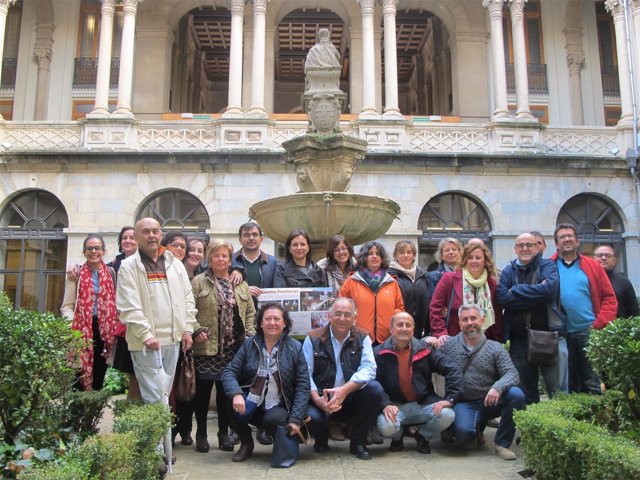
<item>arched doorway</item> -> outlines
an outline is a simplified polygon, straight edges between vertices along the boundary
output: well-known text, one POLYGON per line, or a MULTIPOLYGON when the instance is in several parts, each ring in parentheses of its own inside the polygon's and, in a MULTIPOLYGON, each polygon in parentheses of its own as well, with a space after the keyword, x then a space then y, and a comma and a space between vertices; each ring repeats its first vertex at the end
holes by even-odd
POLYGON ((575 225, 580 243, 580 251, 586 255, 591 255, 599 245, 605 244, 612 245, 618 255, 616 270, 626 272, 625 244, 622 236, 624 232, 624 223, 615 205, 608 198, 596 194, 586 193, 576 195, 568 200, 561 208, 557 217, 556 224, 563 223, 569 223, 575 225))
MULTIPOLYGON (((399 108, 403 115, 450 115, 453 109, 451 73, 451 53, 449 47, 449 32, 441 20, 430 12, 420 9, 400 9, 396 14, 396 30, 399 108)), ((384 72, 384 53, 382 59, 384 72)), ((384 51, 384 39, 382 43, 384 51)))
POLYGON ((7 293, 16 307, 41 311, 50 311, 58 315, 64 292, 65 263, 67 255, 67 237, 63 230, 69 226, 67 212, 60 200, 51 193, 41 190, 30 190, 18 194, 7 203, 0 214, 0 289, 7 293))
POLYGON ((455 192, 447 192, 433 197, 425 206, 420 214, 418 222, 418 229, 422 230, 422 235, 419 239, 419 265, 432 271, 438 266, 434 256, 440 239, 451 237, 458 239, 463 243, 472 238, 481 238, 491 249, 491 240, 490 233, 492 229, 490 219, 484 207, 477 201, 466 194, 455 192))
POLYGON ((157 192, 152 195, 142 204, 136 217, 136 221, 142 218, 149 217, 157 219, 164 231, 171 230, 180 230, 202 235, 210 228, 210 219, 205 207, 199 199, 190 193, 185 191, 174 189, 157 192))

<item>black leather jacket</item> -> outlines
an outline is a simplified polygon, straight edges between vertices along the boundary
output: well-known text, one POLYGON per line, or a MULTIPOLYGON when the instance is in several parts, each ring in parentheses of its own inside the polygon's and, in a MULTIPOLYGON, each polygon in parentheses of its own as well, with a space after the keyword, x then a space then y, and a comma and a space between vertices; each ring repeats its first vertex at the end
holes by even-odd
MULTIPOLYGON (((302 349, 302 343, 284 334, 280 342, 276 356, 276 360, 280 379, 279 390, 284 400, 286 409, 289 413, 289 422, 301 425, 305 417, 310 395, 310 384, 307 364, 302 349)), ((237 394, 247 393, 257 374, 258 369, 262 359, 262 346, 265 338, 259 334, 246 340, 222 373, 222 380, 225 393, 230 399, 237 394)))
MULTIPOLYGON (((436 395, 432 381, 432 373, 437 373, 444 376, 446 380, 446 386, 445 399, 454 404, 461 396, 463 389, 463 374, 459 366, 453 361, 437 350, 432 350, 425 342, 412 338, 410 360, 411 364, 410 375, 411 383, 416 394, 416 399, 419 404, 431 404, 443 399, 436 395)), ((377 366, 377 379, 384 389, 383 408, 390 404, 408 403, 400 388, 397 357, 392 336, 385 341, 374 349, 377 366)))

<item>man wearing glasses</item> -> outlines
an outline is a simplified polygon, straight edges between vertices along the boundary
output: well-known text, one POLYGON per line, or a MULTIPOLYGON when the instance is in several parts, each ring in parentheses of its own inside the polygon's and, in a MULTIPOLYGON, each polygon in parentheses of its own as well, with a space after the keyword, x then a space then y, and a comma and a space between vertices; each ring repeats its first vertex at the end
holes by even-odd
MULTIPOLYGON (((536 237, 530 233, 523 233, 516 238, 514 249, 516 258, 503 269, 496 292, 498 301, 504 308, 503 320, 505 331, 505 340, 510 340, 510 356, 520 376, 520 386, 524 393, 526 404, 536 403, 540 401, 538 390, 539 367, 528 362, 527 357, 527 326, 534 330, 557 331, 563 336, 564 316, 558 305, 559 281, 557 266, 551 260, 542 258, 542 251, 538 246, 536 237)), ((559 361, 554 365, 540 368, 546 389, 550 397, 558 391, 562 391, 561 379, 566 376, 567 364, 567 346, 565 337, 561 336, 559 340, 559 361)))
POLYGON ((583 255, 578 251, 579 243, 575 227, 567 222, 555 226, 554 237, 557 253, 550 258, 557 264, 560 281, 560 302, 567 316, 567 326, 566 324, 568 355, 568 386, 570 392, 580 392, 601 393, 600 380, 590 365, 584 350, 592 328, 601 329, 616 318, 618 303, 610 282, 602 266, 593 258, 583 255))
POLYGON ((303 350, 309 371, 311 386, 311 396, 308 413, 311 418, 310 429, 315 438, 314 451, 318 453, 328 452, 329 420, 343 419, 353 417, 353 427, 350 438, 350 453, 362 460, 371 460, 371 455, 366 446, 368 432, 375 422, 378 414, 382 407, 383 389, 376 379, 376 366, 371 339, 366 331, 356 327, 356 306, 352 299, 339 296, 331 306, 329 314, 330 322, 327 326, 312 330, 304 341, 303 350))
MULTIPOLYGON (((275 257, 264 252, 260 248, 264 238, 263 232, 259 224, 255 222, 248 222, 241 225, 239 229, 239 241, 242 247, 238 252, 233 255, 232 266, 235 275, 239 275, 239 270, 243 271, 250 289, 250 292, 256 303, 262 288, 272 288, 277 264, 275 257)), ((236 280, 241 281, 241 277, 236 280)))
POLYGON ((640 310, 634 288, 628 278, 614 271, 617 262, 614 249, 609 245, 601 245, 595 251, 594 256, 599 262, 606 272, 618 301, 617 318, 624 318, 640 316, 640 310))

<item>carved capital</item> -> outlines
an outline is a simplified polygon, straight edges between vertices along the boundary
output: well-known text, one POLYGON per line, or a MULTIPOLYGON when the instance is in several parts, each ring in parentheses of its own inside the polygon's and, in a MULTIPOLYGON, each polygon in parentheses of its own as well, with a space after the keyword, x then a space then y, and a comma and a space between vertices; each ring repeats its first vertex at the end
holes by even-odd
POLYGON ((582 53, 567 54, 567 64, 569 68, 570 72, 575 71, 579 71, 582 67, 585 61, 585 55, 582 53))
POLYGON ((363 16, 368 15, 373 15, 375 6, 376 0, 356 0, 356 2, 360 5, 362 13, 363 16))
POLYGON ((229 0, 230 9, 232 16, 236 15, 237 16, 242 16, 244 13, 244 6, 246 2, 245 0, 229 0))
POLYGON ((36 58, 38 62, 38 66, 40 69, 49 70, 52 54, 52 49, 47 47, 35 47, 33 53, 36 58))
POLYGON ((114 15, 115 11, 115 6, 116 0, 102 0, 101 14, 103 17, 107 15, 112 16, 114 15))
POLYGON ((391 14, 395 15, 397 11, 397 8, 398 0, 382 0, 383 12, 384 15, 391 14))
POLYGON ((605 9, 610 13, 613 15, 622 14, 623 12, 624 5, 622 0, 605 0, 605 9))
POLYGON ((501 11, 505 0, 483 0, 482 2, 482 6, 487 9, 491 12, 497 10, 501 11))
POLYGON ((123 6, 123 13, 125 16, 128 15, 135 15, 137 11, 138 4, 142 3, 143 0, 122 0, 123 6))
POLYGON ((526 0, 508 0, 510 4, 509 6, 512 16, 515 12, 515 14, 523 14, 524 8, 524 4, 528 1, 526 0))
POLYGON ((252 0, 253 4, 253 9, 254 13, 259 13, 266 14, 267 5, 272 0, 252 0))

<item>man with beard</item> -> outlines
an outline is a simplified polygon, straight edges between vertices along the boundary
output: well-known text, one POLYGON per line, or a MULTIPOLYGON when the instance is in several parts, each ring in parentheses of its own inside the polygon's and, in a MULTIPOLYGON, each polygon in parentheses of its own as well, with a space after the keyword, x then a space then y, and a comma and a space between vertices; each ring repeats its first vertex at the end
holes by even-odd
MULTIPOLYGON (((463 444, 468 450, 485 443, 483 432, 488 419, 501 416, 494 440, 496 453, 502 460, 514 460, 517 456, 510 448, 515 435, 515 426, 512 411, 524 409, 525 405, 524 392, 517 386, 519 381, 518 373, 507 352, 500 343, 486 338, 482 331, 484 316, 481 306, 474 304, 463 304, 458 311, 461 332, 447 341, 440 349, 462 369, 464 389, 459 402, 454 405, 455 419, 453 425, 455 439, 458 444, 463 444)), ((438 343, 434 336, 426 340, 433 345, 438 343)))

